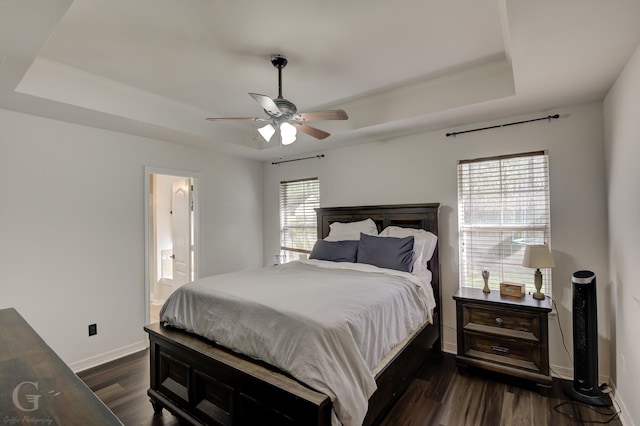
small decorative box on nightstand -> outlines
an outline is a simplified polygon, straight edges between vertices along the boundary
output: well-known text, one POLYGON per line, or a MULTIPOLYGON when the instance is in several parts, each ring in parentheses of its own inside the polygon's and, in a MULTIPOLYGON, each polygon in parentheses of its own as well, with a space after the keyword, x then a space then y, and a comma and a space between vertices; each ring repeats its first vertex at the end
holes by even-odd
POLYGON ((500 294, 504 296, 517 297, 524 297, 525 293, 525 288, 524 284, 515 283, 507 282, 500 282, 500 294))
POLYGON ((485 294, 480 289, 460 288, 453 297, 456 302, 457 328, 457 351, 456 362, 460 371, 464 372, 467 366, 477 367, 533 381, 537 384, 541 393, 546 393, 550 389, 552 381, 549 371, 548 328, 548 314, 552 309, 549 299, 537 300, 528 295, 518 298, 503 296, 496 292, 485 294))

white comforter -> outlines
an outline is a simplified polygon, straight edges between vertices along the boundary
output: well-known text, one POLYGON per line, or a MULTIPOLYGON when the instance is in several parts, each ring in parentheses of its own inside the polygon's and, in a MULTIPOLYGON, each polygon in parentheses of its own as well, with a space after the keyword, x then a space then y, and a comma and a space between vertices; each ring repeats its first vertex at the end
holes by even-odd
POLYGON ((412 274, 379 268, 370 265, 309 260, 203 278, 182 287, 172 294, 161 310, 160 320, 173 326, 198 334, 231 349, 278 367, 314 389, 329 396, 340 422, 347 426, 361 424, 368 409, 368 399, 377 387, 371 371, 388 352, 431 317, 434 301, 431 287, 412 274))

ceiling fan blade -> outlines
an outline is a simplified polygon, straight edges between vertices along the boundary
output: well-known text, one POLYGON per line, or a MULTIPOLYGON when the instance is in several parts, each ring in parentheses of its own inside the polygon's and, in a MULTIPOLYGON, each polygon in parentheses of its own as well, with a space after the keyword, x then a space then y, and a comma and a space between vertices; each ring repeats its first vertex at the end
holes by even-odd
POLYGON ((280 109, 271 98, 265 95, 258 94, 254 93, 249 93, 249 95, 261 105, 263 109, 267 111, 270 115, 278 117, 282 115, 282 111, 280 109))
POLYGON ((314 127, 308 125, 302 124, 297 124, 296 122, 295 126, 301 131, 317 139, 324 139, 330 135, 331 134, 324 131, 314 127))
POLYGON ((312 121, 335 120, 347 120, 348 116, 346 112, 341 109, 336 110, 331 110, 312 112, 308 112, 296 114, 293 118, 299 121, 312 121))
POLYGON ((244 121, 264 121, 265 119, 257 117, 223 117, 219 118, 217 117, 213 117, 211 118, 206 118, 206 120, 213 121, 237 120, 244 121))

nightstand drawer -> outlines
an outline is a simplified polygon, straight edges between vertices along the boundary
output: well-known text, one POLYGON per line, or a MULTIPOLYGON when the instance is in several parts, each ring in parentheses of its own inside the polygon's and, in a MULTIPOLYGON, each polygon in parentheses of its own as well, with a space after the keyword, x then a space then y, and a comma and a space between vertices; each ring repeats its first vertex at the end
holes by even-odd
POLYGON ((504 309, 495 309, 491 307, 468 304, 463 305, 463 326, 465 331, 474 331, 494 334, 516 338, 538 341, 540 334, 540 316, 535 313, 529 313, 504 309))
POLYGON ((493 336, 471 333, 464 333, 464 355, 468 357, 480 359, 494 363, 498 363, 536 372, 541 372, 541 350, 539 345, 532 342, 500 338, 493 336))

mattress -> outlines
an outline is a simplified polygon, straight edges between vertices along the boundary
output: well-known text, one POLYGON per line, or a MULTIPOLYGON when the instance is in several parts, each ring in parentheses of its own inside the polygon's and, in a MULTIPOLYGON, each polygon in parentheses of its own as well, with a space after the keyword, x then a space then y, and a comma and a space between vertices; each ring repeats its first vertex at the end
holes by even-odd
POLYGON ((376 388, 375 372, 403 342, 430 320, 435 304, 431 286, 418 276, 408 273, 379 268, 372 265, 309 260, 288 263, 283 265, 214 276, 197 280, 182 287, 172 294, 161 310, 160 320, 169 325, 197 334, 233 350, 278 367, 309 386, 331 398, 337 419, 344 425, 360 425, 367 412, 369 398, 376 388))

